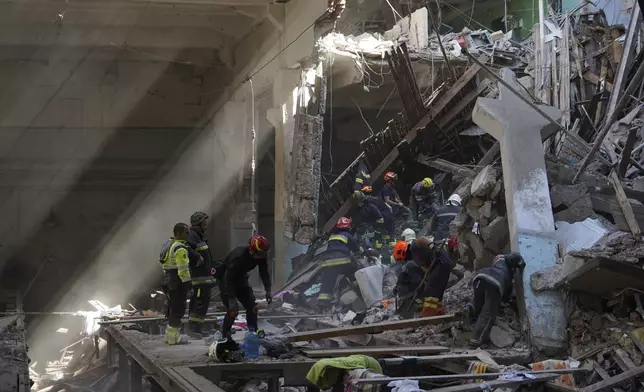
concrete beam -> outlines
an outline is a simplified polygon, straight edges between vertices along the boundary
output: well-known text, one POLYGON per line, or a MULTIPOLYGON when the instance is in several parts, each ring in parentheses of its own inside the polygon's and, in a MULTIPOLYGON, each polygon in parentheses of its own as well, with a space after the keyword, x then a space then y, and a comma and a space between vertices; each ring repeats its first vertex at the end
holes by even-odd
MULTIPOLYGON (((519 251, 527 263, 521 282, 517 282, 517 294, 522 297, 523 309, 527 318, 531 342, 538 349, 556 352, 566 348, 566 329, 567 325, 562 298, 558 292, 534 292, 529 282, 532 274, 543 269, 556 265, 558 256, 553 217, 544 158, 541 141, 541 131, 546 128, 555 126, 529 106, 515 97, 515 93, 501 85, 500 99, 478 98, 472 117, 475 123, 497 139, 500 143, 511 244, 512 251, 519 251)), ((504 80, 514 86, 518 86, 515 75, 511 70, 504 68, 502 74, 504 80)), ((558 118, 562 115, 559 109, 545 105, 540 108, 553 118, 558 118)))

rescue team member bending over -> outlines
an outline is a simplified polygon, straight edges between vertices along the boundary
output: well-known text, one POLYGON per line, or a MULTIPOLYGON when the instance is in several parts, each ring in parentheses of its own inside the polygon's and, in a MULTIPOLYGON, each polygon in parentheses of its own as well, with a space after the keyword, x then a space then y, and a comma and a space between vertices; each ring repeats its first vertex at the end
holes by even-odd
POLYGON ((239 300, 246 311, 246 317, 249 331, 257 333, 258 325, 258 309, 253 290, 248 281, 248 273, 258 267, 260 277, 264 286, 266 299, 269 304, 272 302, 271 285, 267 259, 267 254, 270 248, 269 242, 264 236, 255 235, 250 238, 248 246, 237 247, 230 252, 222 263, 217 266, 215 275, 219 282, 219 288, 222 302, 227 308, 227 312, 224 318, 222 329, 222 336, 232 343, 231 330, 239 311, 238 304, 239 300))
POLYGON ((318 307, 329 310, 332 306, 332 295, 338 275, 343 275, 351 280, 355 280, 354 275, 358 268, 351 259, 351 252, 360 253, 363 251, 358 242, 350 232, 352 224, 352 220, 346 217, 340 217, 331 233, 327 243, 327 248, 323 260, 320 265, 322 276, 321 286, 318 298, 318 307))
MULTIPOLYGON (((394 225, 394 221, 391 209, 382 199, 372 196, 368 196, 361 192, 355 192, 354 196, 358 202, 360 208, 360 212, 365 222, 371 225, 379 232, 380 236, 385 243, 391 242, 392 236, 395 230, 394 225)), ((376 237, 376 248, 378 249, 382 248, 383 244, 376 237)))
POLYGON ((366 187, 371 188, 371 177, 367 168, 366 164, 361 160, 359 164, 357 173, 355 178, 353 190, 356 191, 361 190, 366 187))
POLYGON ((168 297, 169 320, 165 335, 165 342, 170 345, 182 344, 187 342, 187 340, 182 340, 180 333, 182 324, 182 320, 185 310, 185 305, 186 299, 192 296, 192 286, 191 277, 189 269, 188 248, 187 241, 189 234, 189 229, 187 224, 183 223, 177 223, 173 229, 174 236, 164 242, 158 259, 162 265, 164 272, 164 289, 168 297))
POLYGON ((465 310, 465 315, 470 324, 475 321, 472 337, 469 344, 474 347, 478 347, 488 342, 490 338, 490 333, 501 306, 502 302, 508 302, 513 289, 513 285, 515 274, 517 270, 521 271, 525 266, 525 262, 520 254, 516 252, 512 252, 504 255, 498 255, 491 266, 481 269, 475 277, 473 281, 474 292, 473 303, 468 305, 465 310))
POLYGON ((202 338, 203 326, 210 302, 211 290, 215 283, 213 275, 213 264, 211 252, 205 237, 205 233, 208 227, 208 215, 202 212, 195 212, 190 218, 191 227, 187 241, 192 251, 190 255, 190 266, 193 288, 193 294, 190 300, 189 313, 189 325, 190 329, 189 336, 193 338, 202 338))
POLYGON ((436 247, 430 240, 425 237, 421 237, 414 242, 410 250, 412 253, 412 259, 418 263, 427 275, 423 289, 423 306, 421 312, 421 317, 439 316, 445 313, 442 303, 443 296, 446 289, 451 271, 453 267, 452 261, 446 251, 436 247))
POLYGON ((418 301, 414 294, 418 291, 423 281, 425 273, 419 264, 410 258, 412 253, 409 249, 413 245, 403 241, 398 241, 395 246, 393 252, 393 256, 397 263, 403 263, 396 286, 395 285, 393 293, 401 298, 401 302, 397 310, 403 318, 411 318, 419 306, 414 306, 414 302, 418 301))
POLYGON ((436 212, 436 216, 430 229, 430 233, 433 233, 434 237, 434 241, 438 242, 447 239, 449 236, 449 225, 461 211, 461 206, 462 198, 457 194, 453 194, 448 199, 445 206, 439 208, 436 212))
POLYGON ((431 178, 427 177, 421 181, 416 183, 411 189, 410 202, 410 208, 414 219, 419 221, 419 209, 428 209, 434 212, 438 209, 436 187, 431 178))

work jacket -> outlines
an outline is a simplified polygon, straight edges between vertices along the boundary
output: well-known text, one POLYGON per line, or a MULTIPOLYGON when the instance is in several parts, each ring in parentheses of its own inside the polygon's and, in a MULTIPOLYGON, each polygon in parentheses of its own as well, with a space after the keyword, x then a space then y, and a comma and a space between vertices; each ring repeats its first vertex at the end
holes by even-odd
POLYGON ((367 167, 363 161, 360 161, 356 175, 353 190, 355 191, 359 191, 365 186, 371 186, 371 177, 367 168, 367 167))
POLYGON ((232 250, 226 257, 216 268, 216 272, 215 276, 223 282, 229 298, 236 298, 235 289, 244 285, 248 285, 249 272, 257 267, 263 284, 266 291, 270 292, 271 288, 271 284, 267 258, 256 259, 251 254, 247 246, 241 246, 232 250))
POLYGON ((190 270, 189 269, 188 246, 185 241, 170 238, 163 243, 159 256, 159 260, 162 265, 163 270, 166 276, 167 283, 178 283, 180 282, 189 286, 192 286, 190 270))
POLYGON ((347 264, 351 262, 350 256, 352 252, 358 253, 362 251, 358 241, 355 238, 348 230, 340 229, 333 229, 327 243, 327 248, 323 258, 326 260, 321 263, 322 268, 323 267, 342 264, 347 264))
POLYGON ((398 294, 402 297, 406 296, 416 291, 420 285, 422 281, 424 276, 424 272, 417 262, 410 260, 403 265, 396 286, 398 294))
POLYGON ((418 202, 426 202, 433 203, 436 201, 437 197, 436 189, 436 185, 433 185, 428 188, 422 186, 422 182, 418 182, 411 188, 411 196, 418 202))
POLYGON ((499 290, 504 302, 508 301, 512 293, 514 276, 516 269, 506 258, 505 255, 498 255, 495 259, 493 264, 489 267, 481 269, 474 279, 474 281, 481 279, 485 280, 494 285, 499 290))
POLYGON ((365 221, 369 223, 384 224, 386 219, 390 219, 392 215, 392 211, 390 207, 381 199, 376 197, 371 196, 367 196, 361 204, 360 209, 361 214, 365 220, 365 221))
POLYGON ((434 235, 434 240, 439 241, 443 240, 449 237, 449 228, 450 224, 454 219, 461 211, 461 207, 453 205, 445 205, 439 209, 436 213, 430 232, 434 235))
POLYGON ((198 286, 205 286, 203 285, 213 286, 215 282, 212 272, 213 265, 212 256, 207 241, 202 233, 198 232, 191 228, 189 232, 189 237, 187 242, 191 249, 191 251, 189 255, 191 276, 192 276, 193 285, 198 286), (199 265, 199 254, 203 259, 203 263, 199 265))

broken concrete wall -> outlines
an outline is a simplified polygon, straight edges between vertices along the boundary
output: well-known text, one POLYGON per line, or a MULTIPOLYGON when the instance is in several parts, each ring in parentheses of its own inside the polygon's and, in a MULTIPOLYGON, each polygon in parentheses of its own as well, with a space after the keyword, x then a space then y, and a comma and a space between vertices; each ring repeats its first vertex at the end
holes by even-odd
POLYGON ((24 328, 19 326, 19 316, 11 316, 0 318, 0 391, 12 391, 21 392, 30 390, 29 367, 29 360, 27 353, 24 328))
POLYGON ((317 220, 317 212, 321 175, 322 139, 324 127, 322 116, 314 116, 306 114, 297 114, 296 119, 296 127, 293 145, 293 155, 291 171, 291 176, 293 180, 290 185, 289 194, 289 206, 288 213, 289 217, 286 228, 287 236, 291 236, 298 242, 305 244, 310 243, 316 232, 317 220))

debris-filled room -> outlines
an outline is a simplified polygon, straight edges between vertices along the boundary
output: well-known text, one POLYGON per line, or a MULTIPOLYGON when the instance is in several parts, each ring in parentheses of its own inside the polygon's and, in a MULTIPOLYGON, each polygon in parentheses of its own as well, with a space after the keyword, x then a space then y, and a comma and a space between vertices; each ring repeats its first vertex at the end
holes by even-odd
POLYGON ((0 203, 3 213, 0 265, 0 391, 33 392, 242 392, 391 391, 395 392, 538 391, 644 391, 644 112, 644 0, 581 2, 365 0, 219 0, 79 1, 32 0, 0 4, 0 107, 0 203))

